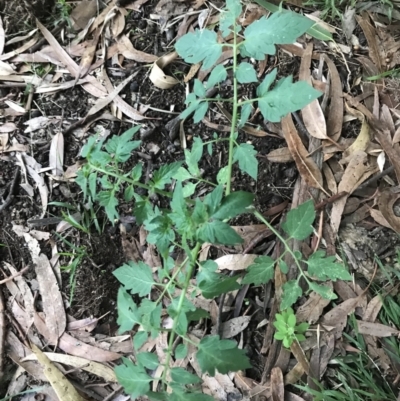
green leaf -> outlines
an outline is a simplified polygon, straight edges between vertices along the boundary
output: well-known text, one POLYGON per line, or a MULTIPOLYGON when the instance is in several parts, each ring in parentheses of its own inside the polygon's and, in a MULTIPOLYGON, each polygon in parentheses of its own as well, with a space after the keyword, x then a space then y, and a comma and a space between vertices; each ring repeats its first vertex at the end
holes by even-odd
POLYGON ((274 267, 275 261, 268 256, 260 256, 254 260, 254 264, 250 265, 247 269, 246 275, 244 277, 241 284, 253 284, 258 285, 267 283, 274 278, 274 267))
POLYGON ((193 33, 191 32, 181 37, 177 42, 175 46, 177 52, 187 63, 194 64, 201 62, 203 62, 202 69, 205 70, 211 68, 222 54, 222 44, 218 43, 217 33, 211 30, 206 29, 202 30, 196 30, 193 33))
POLYGON ((182 182, 186 180, 191 179, 193 178, 191 174, 183 167, 180 167, 176 173, 173 177, 175 179, 182 182))
POLYGON ((207 151, 210 156, 212 156, 213 150, 212 144, 210 141, 207 145, 207 151))
POLYGON ((196 96, 201 98, 205 96, 206 92, 206 91, 203 84, 200 80, 196 79, 194 81, 193 93, 194 92, 196 96))
POLYGON ((116 209, 118 205, 118 201, 116 197, 115 196, 114 191, 100 191, 98 195, 98 201, 100 205, 104 207, 108 218, 110 222, 114 222, 114 219, 118 219, 119 215, 116 209))
POLYGON ((237 349, 237 344, 233 341, 224 339, 222 340, 217 336, 207 336, 202 339, 198 345, 199 350, 196 354, 196 358, 202 371, 210 374, 210 376, 214 376, 217 369, 220 374, 226 374, 231 371, 243 370, 252 367, 244 350, 237 349))
POLYGON ((197 284, 201 291, 203 296, 208 299, 216 297, 223 293, 227 293, 236 289, 240 288, 240 286, 237 282, 237 277, 233 276, 229 277, 215 272, 218 266, 214 261, 208 260, 202 263, 201 269, 198 273, 196 278, 197 284))
POLYGON ((218 64, 212 71, 208 79, 206 86, 208 90, 217 84, 223 82, 227 77, 227 71, 225 67, 221 64, 218 64))
POLYGON ((172 393, 168 395, 168 401, 214 401, 214 398, 206 394, 204 394, 196 392, 187 392, 182 390, 182 388, 178 388, 178 384, 169 383, 172 389, 172 393))
POLYGON ((148 295, 150 292, 152 287, 155 283, 152 277, 152 272, 150 267, 146 264, 140 261, 137 263, 131 261, 127 263, 129 264, 124 264, 113 272, 113 275, 129 290, 134 294, 138 294, 142 297, 148 295))
MULTIPOLYGON (((230 27, 235 24, 236 19, 240 16, 242 9, 241 4, 239 0, 227 0, 226 5, 227 10, 223 10, 220 16, 220 28, 223 37, 227 37, 231 32, 230 27)), ((236 26, 236 33, 240 32, 240 26, 236 26)))
POLYGON ((274 88, 266 93, 262 97, 258 97, 258 106, 264 118, 271 122, 280 122, 281 118, 290 113, 301 109, 322 95, 322 92, 315 89, 306 82, 305 81, 301 81, 294 83, 292 81, 292 77, 288 76, 278 81, 274 88))
POLYGON ((135 325, 140 324, 140 314, 136 305, 133 300, 131 295, 122 287, 120 287, 118 292, 117 301, 118 313, 118 317, 117 322, 119 326, 119 332, 121 333, 132 330, 135 325))
POLYGON ((245 103, 241 108, 241 114, 240 119, 238 125, 239 128, 241 128, 245 125, 249 118, 251 114, 253 108, 251 103, 245 103))
POLYGON ((181 166, 182 162, 172 162, 174 163, 164 165, 159 168, 158 170, 153 173, 153 177, 152 181, 154 188, 160 189, 164 189, 165 185, 169 184, 171 182, 171 178, 175 175, 181 166))
POLYGON ((322 298, 327 299, 333 300, 338 298, 336 294, 334 293, 332 289, 324 285, 322 285, 312 282, 309 283, 309 288, 319 294, 322 298))
POLYGON ((238 67, 236 71, 236 77, 239 83, 246 84, 244 83, 258 82, 258 80, 256 72, 253 66, 249 63, 245 62, 241 62, 238 67))
POLYGON ((299 285, 297 280, 290 280, 285 283, 282 287, 283 293, 280 308, 282 310, 286 309, 295 303, 297 300, 302 294, 303 293, 301 288, 299 285))
POLYGON ((239 215, 246 212, 248 207, 252 205, 254 199, 254 195, 250 193, 242 191, 237 191, 231 193, 222 200, 220 207, 212 214, 211 218, 221 220, 230 219, 239 215))
POLYGON ((295 329, 296 333, 300 333, 300 334, 304 333, 308 330, 310 325, 308 323, 304 322, 297 325, 295 329))
POLYGON ((126 187, 124 191, 124 199, 126 202, 130 202, 133 199, 134 195, 134 190, 133 185, 130 185, 126 187))
POLYGON ((141 353, 137 353, 136 358, 137 356, 137 362, 148 369, 153 370, 157 368, 159 364, 158 356, 154 354, 149 352, 139 352, 141 353))
POLYGON ((128 358, 122 357, 123 364, 116 367, 115 371, 118 381, 123 387, 125 392, 130 395, 132 399, 137 399, 137 397, 144 395, 150 390, 150 383, 153 379, 148 375, 143 367, 134 365, 128 358))
POLYGON ((90 174, 88 178, 88 184, 89 192, 92 198, 92 199, 96 199, 96 194, 97 178, 97 174, 98 173, 94 172, 90 174))
POLYGON ((279 267, 281 271, 283 274, 287 274, 289 270, 289 268, 285 261, 281 259, 280 261, 279 259, 279 267))
POLYGON ((221 168, 218 173, 217 176, 217 181, 219 185, 224 185, 226 184, 229 177, 229 171, 228 166, 224 166, 226 167, 221 168))
POLYGON ((277 68, 274 68, 270 73, 266 75, 262 83, 258 86, 257 91, 257 95, 258 97, 262 97, 266 95, 269 90, 270 87, 275 80, 277 75, 277 68))
POLYGON ((148 339, 148 335, 147 332, 143 331, 138 331, 135 335, 133 339, 133 345, 135 349, 135 350, 139 350, 145 343, 148 339))
POLYGON ((105 148, 109 154, 114 154, 115 160, 118 162, 124 162, 128 160, 131 155, 132 151, 140 146, 141 141, 131 141, 133 135, 140 129, 139 125, 128 130, 119 136, 115 135, 106 142, 105 148))
POLYGON ((214 214, 221 202, 223 196, 223 192, 224 190, 222 185, 218 185, 212 192, 205 197, 204 202, 204 203, 208 208, 210 215, 214 214))
POLYGON ((159 251, 164 258, 164 253, 168 252, 168 248, 171 242, 175 240, 175 233, 172 227, 172 221, 168 215, 159 215, 149 221, 145 221, 145 227, 149 232, 147 238, 147 242, 151 244, 156 244, 159 251))
POLYGON ((203 318, 210 318, 210 317, 209 313, 205 310, 201 308, 196 308, 196 310, 187 312, 187 317, 189 321, 197 321, 203 318))
POLYGON ((114 185, 109 181, 108 176, 105 175, 101 177, 100 182, 102 188, 105 189, 113 189, 114 185))
POLYGON ((266 54, 274 55, 276 51, 275 44, 291 44, 295 42, 297 38, 305 33, 314 23, 313 21, 296 13, 277 12, 268 18, 263 17, 249 25, 244 32, 245 41, 243 43, 246 53, 257 60, 263 60, 266 54))
POLYGON ((87 157, 95 146, 96 144, 97 139, 96 136, 93 136, 89 137, 87 142, 82 148, 80 153, 83 158, 87 158, 87 157))
POLYGON ((195 123, 199 123, 204 117, 207 112, 209 106, 209 102, 207 101, 202 101, 197 108, 193 117, 193 122, 195 123))
POLYGON ((311 235, 313 231, 312 225, 315 219, 315 208, 312 200, 310 200, 291 210, 287 215, 285 223, 282 224, 282 229, 292 238, 299 240, 305 239, 311 235))
POLYGON ((183 188, 183 197, 186 198, 191 196, 194 194, 198 183, 187 183, 183 188))
POLYGON ((137 163, 133 169, 132 168, 131 175, 131 179, 134 181, 139 181, 141 177, 142 173, 142 167, 143 167, 142 163, 137 163))
POLYGON ((177 367, 175 368, 171 368, 170 372, 172 380, 180 384, 191 384, 200 383, 201 379, 197 376, 193 374, 189 373, 189 372, 182 368, 177 367))
POLYGON ((197 230, 197 237, 204 242, 209 242, 213 244, 234 245, 239 243, 243 243, 243 239, 226 223, 217 220, 205 223, 197 230))
POLYGON ((189 171, 192 176, 196 177, 200 175, 200 171, 198 165, 203 153, 203 142, 200 137, 196 137, 195 136, 193 145, 191 151, 185 149, 184 153, 185 155, 185 161, 188 167, 189 171))
POLYGON ((152 332, 152 337, 154 338, 153 334, 158 332, 160 330, 161 320, 161 316, 162 308, 161 304, 151 301, 147 299, 143 299, 140 306, 138 310, 141 315, 141 325, 146 332, 152 332))
POLYGON ((186 119, 188 117, 197 110, 202 102, 200 101, 202 100, 195 100, 189 103, 191 104, 181 113, 179 117, 182 119, 186 119))
POLYGON ((258 161, 256 157, 257 152, 252 144, 242 143, 234 148, 233 160, 234 162, 238 161, 240 170, 250 175, 253 179, 257 180, 258 170, 258 161))
POLYGON ((175 358, 178 359, 182 359, 186 357, 188 352, 188 349, 186 345, 184 344, 180 344, 176 347, 175 352, 175 358))
POLYGON ((326 253, 321 250, 317 251, 311 255, 306 263, 308 264, 308 274, 311 276, 323 281, 329 280, 336 281, 337 279, 351 281, 352 277, 349 272, 345 269, 344 265, 336 262, 336 256, 331 256, 325 257, 326 253))

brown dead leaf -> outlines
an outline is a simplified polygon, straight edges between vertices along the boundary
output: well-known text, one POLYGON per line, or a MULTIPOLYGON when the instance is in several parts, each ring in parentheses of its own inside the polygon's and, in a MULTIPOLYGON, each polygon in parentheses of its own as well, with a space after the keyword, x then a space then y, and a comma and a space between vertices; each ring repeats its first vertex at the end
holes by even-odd
POLYGON ((379 338, 385 337, 396 336, 400 334, 400 330, 395 329, 395 328, 378 323, 362 321, 357 320, 357 325, 359 334, 370 335, 376 337, 381 337, 379 338))
POLYGON ((81 0, 72 11, 69 17, 73 27, 76 31, 80 31, 86 27, 90 19, 96 15, 98 4, 95 0, 81 0))
POLYGON ((0 127, 0 133, 9 133, 14 131, 17 130, 17 125, 16 127, 15 123, 9 122, 5 123, 3 123, 0 127))
POLYGON ((395 232, 400 233, 400 217, 396 216, 393 210, 393 206, 400 197, 400 193, 399 186, 395 188, 387 188, 382 191, 379 195, 378 202, 378 207, 383 216, 390 225, 395 232))
POLYGON ((132 43, 126 35, 122 35, 121 37, 117 39, 118 49, 119 53, 123 55, 127 59, 145 63, 152 63, 157 60, 157 56, 140 51, 134 48, 132 43))
POLYGON ((325 194, 326 192, 323 188, 323 180, 321 172, 315 162, 310 158, 306 149, 303 144, 293 123, 291 115, 290 114, 282 118, 282 128, 286 142, 287 142, 289 150, 296 164, 298 170, 303 180, 311 187, 321 189, 325 194))
POLYGON ((39 284, 39 287, 42 300, 43 309, 45 316, 46 325, 50 341, 55 344, 57 343, 60 336, 64 333, 66 326, 66 318, 63 301, 56 277, 49 262, 48 258, 43 253, 38 256, 32 256, 35 267, 36 277, 39 284))
POLYGON ((86 401, 78 392, 75 388, 70 382, 67 378, 50 360, 36 345, 32 344, 31 347, 38 360, 44 369, 42 370, 49 381, 52 387, 61 401, 86 401))
POLYGON ((329 57, 324 53, 324 59, 329 69, 330 79, 330 103, 328 111, 327 126, 327 135, 335 141, 338 141, 341 135, 343 124, 343 114, 344 108, 342 86, 340 76, 335 65, 329 57))
POLYGON ((270 162, 281 163, 285 163, 292 162, 293 158, 289 150, 289 148, 285 147, 284 147, 273 150, 266 155, 266 157, 270 162))
POLYGON ((362 126, 360 131, 356 139, 343 153, 343 157, 345 158, 351 155, 358 150, 364 151, 364 153, 367 149, 371 139, 370 130, 370 128, 368 122, 367 122, 365 117, 363 115, 362 122, 362 126))
MULTIPOLYGON (((239 334, 245 330, 248 326, 251 320, 251 316, 238 316, 240 317, 233 318, 221 324, 220 332, 221 338, 231 338, 239 334)), ((211 334, 217 334, 216 330, 216 326, 213 326, 211 330, 211 334)))
POLYGON ((0 57, 3 54, 5 42, 5 33, 1 16, 0 17, 0 57))
POLYGON ((101 30, 99 29, 95 31, 94 36, 90 43, 86 48, 84 53, 81 58, 79 69, 79 74, 77 78, 82 78, 86 76, 89 71, 93 61, 96 51, 97 46, 100 36, 101 30))
POLYGON ((333 195, 337 194, 338 192, 337 183, 330 167, 327 163, 323 163, 322 168, 322 170, 324 174, 328 189, 330 190, 333 195))
POLYGON ((387 221, 380 210, 372 209, 369 210, 371 216, 374 220, 375 222, 384 227, 386 227, 392 230, 393 230, 393 228, 391 224, 387 221))
POLYGON ((320 322, 322 326, 330 326, 335 328, 334 331, 336 338, 340 338, 345 327, 347 322, 347 316, 354 311, 360 301, 360 297, 357 297, 346 300, 332 309, 323 316, 320 322))
POLYGON ((272 401, 280 401, 284 400, 284 396, 285 392, 284 387, 284 383, 282 371, 279 367, 274 367, 271 371, 271 395, 272 401))
POLYGON ((303 369, 306 374, 309 374, 310 368, 309 362, 299 342, 295 340, 292 344, 290 348, 291 351, 295 357, 297 361, 301 364, 303 369))
POLYGON ((331 215, 331 225, 332 229, 335 234, 338 232, 342 215, 348 196, 356 189, 356 185, 367 170, 368 166, 364 163, 367 161, 367 154, 362 151, 355 151, 344 173, 341 181, 338 187, 338 192, 346 191, 348 195, 345 196, 333 203, 331 215))
POLYGON ((122 9, 116 9, 116 13, 114 17, 111 21, 111 25, 110 26, 113 37, 117 37, 124 31, 125 25, 125 17, 124 13, 126 13, 125 9, 123 14, 122 9))
POLYGON ((363 321, 368 322, 374 322, 378 316, 379 313, 383 305, 382 301, 382 297, 379 295, 377 295, 371 299, 366 308, 365 312, 363 316, 363 321))
MULTIPOLYGON (((316 99, 304 107, 301 111, 304 123, 310 135, 318 139, 327 139, 327 134, 326 123, 324 115, 318 100, 316 99)), ((311 41, 307 46, 303 54, 301 61, 300 69, 299 74, 299 79, 308 82, 312 86, 310 69, 313 49, 313 45, 311 41)))
MULTIPOLYGON (((315 292, 311 292, 307 301, 302 305, 298 309, 296 313, 297 321, 302 322, 307 322, 313 324, 317 322, 322 314, 323 310, 330 302, 330 300, 325 299, 315 292)), ((333 289, 332 283, 329 283, 324 284, 330 287, 329 288, 333 289)))

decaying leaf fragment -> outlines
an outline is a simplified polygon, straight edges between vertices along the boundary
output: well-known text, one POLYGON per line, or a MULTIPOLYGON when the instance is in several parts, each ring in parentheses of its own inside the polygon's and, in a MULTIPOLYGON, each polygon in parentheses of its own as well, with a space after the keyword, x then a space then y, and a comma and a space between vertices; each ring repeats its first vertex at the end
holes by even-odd
POLYGON ((400 234, 400 218, 394 214, 393 207, 396 202, 400 197, 400 191, 399 186, 395 188, 387 188, 382 191, 379 196, 378 200, 378 204, 379 210, 383 216, 393 229, 395 231, 400 234))

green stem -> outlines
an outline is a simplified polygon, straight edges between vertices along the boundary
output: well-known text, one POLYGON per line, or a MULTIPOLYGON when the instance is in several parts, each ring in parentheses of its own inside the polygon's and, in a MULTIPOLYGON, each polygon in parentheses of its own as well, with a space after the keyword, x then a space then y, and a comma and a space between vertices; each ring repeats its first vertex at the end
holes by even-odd
POLYGON ((174 319, 169 340, 168 349, 166 353, 166 357, 164 370, 162 376, 163 383, 165 382, 167 375, 172 354, 176 331, 178 323, 179 317, 182 312, 183 303, 184 303, 189 286, 191 277, 196 265, 198 254, 201 248, 201 243, 197 242, 192 252, 192 257, 187 271, 184 285, 178 302, 177 311, 176 317, 174 319))
POLYGON ((301 276, 305 279, 308 284, 310 285, 310 281, 306 275, 299 262, 294 253, 290 247, 287 242, 275 228, 266 220, 262 214, 255 210, 254 214, 257 219, 258 219, 270 229, 273 233, 281 242, 284 246, 285 247, 285 251, 289 253, 292 257, 299 271, 300 275, 301 276))
MULTIPOLYGON (((233 92, 233 106, 231 126, 229 141, 228 168, 228 178, 225 192, 226 196, 230 194, 231 190, 231 182, 233 162, 234 139, 236 130, 237 119, 238 109, 238 85, 236 77, 237 63, 237 36, 235 33, 233 36, 233 92)), ((235 32, 236 26, 234 23, 233 31, 235 32)))

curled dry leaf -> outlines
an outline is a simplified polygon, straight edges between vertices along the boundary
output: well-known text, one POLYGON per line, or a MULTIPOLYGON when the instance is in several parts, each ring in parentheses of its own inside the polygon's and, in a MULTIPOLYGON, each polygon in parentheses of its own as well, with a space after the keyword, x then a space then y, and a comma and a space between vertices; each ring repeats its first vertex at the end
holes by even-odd
POLYGON ((362 321, 357 321, 358 331, 361 334, 369 335, 382 338, 382 337, 386 337, 395 336, 399 334, 400 334, 400 331, 392 327, 388 326, 378 323, 362 321))
POLYGON ((343 152, 343 156, 344 158, 349 156, 353 154, 357 151, 360 150, 365 152, 366 151, 371 140, 370 129, 369 125, 366 119, 362 114, 361 112, 362 118, 362 126, 360 132, 357 137, 355 141, 343 152))
POLYGON ((285 163, 292 162, 293 158, 291 153, 287 147, 282 147, 284 148, 279 148, 274 150, 270 152, 266 155, 267 159, 271 162, 280 163, 285 163))
POLYGON ((0 61, 0 75, 5 76, 15 74, 16 72, 12 67, 11 65, 2 61, 0 61))
MULTIPOLYGON (((297 320, 300 322, 307 322, 313 324, 317 322, 322 314, 323 310, 330 302, 330 300, 322 298, 320 295, 315 292, 311 292, 307 301, 302 305, 298 309, 296 313, 297 320)), ((323 284, 332 289, 333 287, 331 281, 323 284)))
POLYGON ((400 233, 400 217, 396 216, 394 212, 393 207, 396 202, 400 197, 400 191, 398 186, 394 188, 387 188, 382 191, 379 196, 378 201, 378 207, 383 216, 390 225, 392 229, 398 233, 400 233))
POLYGON ((0 17, 0 54, 1 56, 4 50, 5 40, 5 33, 1 16, 0 17))
POLYGON ((18 128, 17 127, 14 123, 10 122, 9 123, 5 123, 0 126, 0 133, 9 133, 14 131, 18 128))
POLYGON ((126 35, 122 35, 121 37, 117 39, 118 49, 120 54, 122 54, 125 58, 139 62, 147 63, 151 63, 157 61, 157 57, 153 55, 135 49, 133 45, 129 39, 126 35))
POLYGON ((161 57, 157 60, 153 64, 149 78, 154 85, 158 88, 163 89, 169 89, 179 83, 179 81, 173 77, 167 75, 163 72, 163 68, 177 58, 177 52, 172 52, 174 53, 167 54, 161 57))
POLYGON ((322 188, 323 182, 322 173, 312 158, 309 156, 307 151, 302 142, 294 125, 290 114, 282 118, 282 128, 286 142, 287 142, 289 150, 296 164, 298 170, 303 180, 311 187, 320 189, 325 193, 327 192, 322 188))

